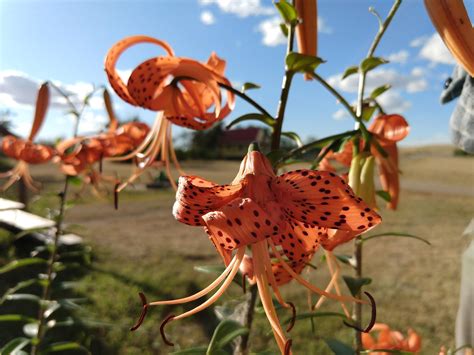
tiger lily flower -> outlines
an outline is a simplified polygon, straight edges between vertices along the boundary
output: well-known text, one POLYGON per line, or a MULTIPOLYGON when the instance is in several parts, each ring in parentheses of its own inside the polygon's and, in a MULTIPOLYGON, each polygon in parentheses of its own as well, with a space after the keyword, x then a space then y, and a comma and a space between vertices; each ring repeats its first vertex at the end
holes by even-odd
MULTIPOLYGON (((397 142, 401 141, 408 135, 410 128, 406 120, 401 115, 394 114, 390 115, 382 115, 377 117, 368 128, 368 131, 372 133, 374 138, 387 154, 387 157, 383 156, 372 144, 371 149, 371 153, 375 158, 379 171, 379 177, 382 188, 389 193, 391 200, 386 206, 391 209, 396 209, 398 204, 400 185, 399 180, 398 153, 397 142)), ((330 163, 331 160, 336 161, 349 168, 351 164, 353 147, 352 142, 347 142, 341 152, 328 152, 318 167, 322 169, 335 172, 336 170, 330 163)), ((363 147, 364 142, 361 142, 361 147, 363 147)))
POLYGON ((171 123, 196 130, 204 130, 226 117, 234 107, 235 99, 233 92, 227 91, 227 100, 223 106, 219 84, 232 85, 224 76, 225 62, 213 52, 205 64, 191 59, 174 56, 173 49, 165 42, 148 36, 130 36, 116 43, 109 51, 105 60, 105 68, 110 84, 120 98, 132 105, 159 112, 155 123, 143 144, 131 154, 125 156, 128 158, 136 157, 138 162, 136 171, 119 189, 123 188, 142 174, 146 168, 152 165, 161 151, 161 159, 165 166, 167 174, 172 185, 177 188, 170 171, 170 160, 172 160, 179 172, 181 170, 176 158, 172 142, 171 123), (117 62, 121 54, 128 48, 138 43, 151 43, 157 45, 165 50, 166 55, 149 59, 137 66, 132 72, 126 84, 122 81, 115 68, 117 62))
MULTIPOLYGON (((213 296, 199 306, 183 314, 166 318, 161 328, 163 335, 163 328, 166 323, 188 317, 213 304, 227 289, 241 266, 257 284, 261 300, 281 353, 289 353, 291 343, 283 330, 272 302, 272 292, 283 307, 294 310, 294 306, 283 299, 278 286, 293 280, 315 293, 344 302, 366 302, 361 300, 329 293, 311 284, 299 274, 327 236, 327 228, 351 231, 355 237, 381 223, 381 217, 364 203, 339 176, 330 172, 307 170, 297 170, 276 176, 268 159, 253 147, 243 160, 236 178, 229 185, 219 185, 196 176, 181 176, 172 215, 179 221, 192 226, 203 227, 226 265, 225 271, 210 285, 196 294, 181 299, 148 303, 143 295, 144 311, 150 306, 190 302, 204 296, 221 285, 213 296), (252 251, 251 257, 245 255, 247 247, 252 251)), ((143 312, 137 327, 145 316, 143 312)))
MULTIPOLYGON (((371 332, 377 332, 378 336, 376 340, 370 333, 362 333, 362 344, 364 349, 369 350, 397 350, 415 353, 416 354, 420 352, 421 346, 421 337, 413 330, 409 328, 407 337, 404 337, 403 334, 398 331, 392 331, 388 325, 380 323, 376 323, 371 332)), ((374 351, 369 354, 378 355, 389 355, 389 352, 379 351, 374 351)))
POLYGON ((2 150, 5 155, 18 161, 17 165, 10 171, 0 174, 0 176, 9 178, 2 188, 3 191, 20 179, 24 181, 26 186, 33 191, 38 191, 39 185, 33 179, 30 174, 28 164, 43 164, 49 162, 53 157, 55 153, 54 149, 45 145, 37 144, 33 143, 34 139, 39 131, 46 115, 49 104, 49 87, 47 81, 39 89, 37 98, 34 118, 30 134, 26 140, 9 135, 3 138, 2 143, 2 150))
MULTIPOLYGON (((317 56, 317 0, 296 0, 295 5, 298 14, 300 18, 300 23, 296 27, 296 36, 299 52, 304 55, 317 56)), ((305 74, 305 80, 311 80, 311 76, 309 74, 305 74)))

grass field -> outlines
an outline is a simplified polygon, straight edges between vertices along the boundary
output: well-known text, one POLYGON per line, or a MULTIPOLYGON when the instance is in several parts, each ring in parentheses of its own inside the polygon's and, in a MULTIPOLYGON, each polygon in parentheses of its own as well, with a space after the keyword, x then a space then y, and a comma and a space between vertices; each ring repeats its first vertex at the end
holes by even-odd
MULTIPOLYGON (((364 273, 374 280, 367 288, 377 299, 378 320, 405 332, 410 326, 423 336, 423 354, 435 354, 441 344, 452 346, 454 341, 454 323, 457 310, 460 269, 460 257, 468 241, 460 236, 474 214, 474 160, 470 157, 454 157, 452 147, 438 146, 421 148, 405 148, 401 155, 402 185, 401 203, 397 212, 381 209, 384 222, 375 232, 397 231, 414 234, 430 240, 431 247, 413 239, 392 237, 376 239, 364 244, 364 273)), ((211 275, 195 272, 194 266, 221 263, 214 249, 201 229, 181 225, 170 215, 175 192, 137 189, 132 189, 121 195, 119 211, 115 211, 110 199, 84 197, 67 213, 66 222, 78 233, 83 235, 94 251, 93 271, 81 282, 80 290, 88 295, 91 301, 86 307, 89 318, 111 324, 100 331, 109 354, 166 354, 173 350, 162 343, 159 334, 160 321, 171 311, 180 313, 183 309, 166 307, 152 309, 145 323, 137 332, 131 333, 128 329, 138 316, 140 309, 137 292, 144 291, 150 299, 167 299, 186 295, 203 287, 214 279, 211 275)), ((320 318, 313 332, 309 321, 300 321, 291 334, 296 354, 330 354, 329 350, 321 339, 329 337, 350 341, 351 331, 342 325, 340 319, 320 318)), ((170 338, 182 348, 206 344, 217 320, 210 310, 170 325, 167 329, 170 338)), ((184 169, 189 173, 196 174, 221 183, 230 181, 238 170, 238 162, 185 162, 184 169)), ((264 315, 257 314, 251 340, 252 351, 270 350, 276 353, 276 347, 264 315)), ((32 173, 45 182, 46 192, 58 191, 60 175, 52 174, 53 167, 39 167, 32 173)), ((306 310, 306 291, 295 282, 284 287, 284 294, 295 303, 299 311, 306 310)), ((313 282, 323 287, 327 281, 327 271, 318 254, 314 259, 319 268, 307 275, 313 282)), ((44 198, 34 200, 31 207, 36 212, 46 214, 46 208, 56 201, 53 195, 46 193, 44 198)), ((241 289, 234 285, 222 300, 228 301, 243 297, 241 289)), ((125 175, 125 165, 114 166, 106 165, 106 171, 118 170, 120 175, 125 175)), ((322 310, 339 310, 338 305, 329 300, 322 310)), ((340 247, 339 253, 351 253, 351 245, 340 247)))

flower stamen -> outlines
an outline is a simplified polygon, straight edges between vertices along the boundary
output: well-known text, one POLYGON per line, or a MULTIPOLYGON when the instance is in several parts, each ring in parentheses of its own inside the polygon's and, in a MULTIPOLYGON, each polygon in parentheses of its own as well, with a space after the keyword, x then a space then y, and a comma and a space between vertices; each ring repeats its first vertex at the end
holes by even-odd
POLYGON ((142 310, 139 318, 135 325, 130 328, 131 331, 135 331, 136 330, 140 327, 144 320, 146 316, 148 309, 149 304, 148 303, 145 295, 141 292, 139 292, 139 296, 142 302, 142 310))
POLYGON ((345 321, 343 321, 344 324, 349 327, 355 329, 360 332, 367 333, 369 333, 375 324, 376 320, 376 304, 375 300, 372 295, 368 292, 364 291, 364 294, 366 294, 370 301, 371 307, 371 319, 368 325, 365 329, 362 329, 355 325, 349 323, 345 321))
POLYGON ((173 315, 168 315, 163 321, 160 326, 160 333, 165 344, 169 346, 175 346, 173 345, 175 344, 168 340, 164 331, 166 324, 175 319, 175 316, 173 315))

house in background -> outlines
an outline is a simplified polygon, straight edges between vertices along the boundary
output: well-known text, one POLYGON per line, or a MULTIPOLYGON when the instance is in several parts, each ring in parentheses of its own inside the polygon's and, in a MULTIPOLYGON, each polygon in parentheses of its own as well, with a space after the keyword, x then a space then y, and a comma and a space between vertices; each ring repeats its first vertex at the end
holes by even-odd
POLYGON ((241 159, 247 153, 248 147, 252 142, 258 142, 262 148, 268 146, 270 139, 269 131, 263 128, 257 127, 248 127, 246 128, 240 128, 229 130, 223 130, 219 136, 217 144, 218 156, 222 159, 241 159))

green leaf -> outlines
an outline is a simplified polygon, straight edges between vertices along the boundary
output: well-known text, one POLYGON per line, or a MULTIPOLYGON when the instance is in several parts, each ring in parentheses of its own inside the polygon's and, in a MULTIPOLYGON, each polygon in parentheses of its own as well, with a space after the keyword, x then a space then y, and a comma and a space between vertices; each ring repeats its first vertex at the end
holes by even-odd
POLYGON ((0 349, 0 354, 3 355, 15 355, 27 345, 30 343, 30 339, 28 339, 23 337, 19 337, 14 339, 13 339, 0 349))
POLYGON ((377 195, 387 202, 391 202, 391 198, 390 194, 386 191, 382 190, 377 190, 376 193, 377 195))
POLYGON ((295 8, 289 3, 285 1, 280 1, 275 3, 275 5, 280 13, 285 23, 290 24, 296 25, 298 20, 297 12, 295 8))
POLYGON ((301 54, 296 52, 292 52, 287 55, 286 60, 287 70, 294 72, 301 72, 312 73, 320 64, 325 62, 321 58, 313 56, 301 54))
POLYGON ((37 320, 34 318, 28 317, 18 314, 3 314, 5 315, 0 315, 0 323, 5 322, 14 322, 29 323, 34 322, 37 320))
POLYGON ((357 295, 360 290, 362 286, 370 284, 373 280, 369 278, 354 278, 350 276, 343 275, 343 278, 351 293, 354 297, 357 295))
POLYGON ((364 104, 363 107, 362 116, 361 116, 363 120, 367 122, 370 120, 374 113, 376 109, 376 106, 372 106, 368 104, 364 104))
POLYGON ((371 92, 370 97, 373 99, 377 98, 379 96, 391 88, 391 85, 387 84, 385 85, 383 85, 376 88, 371 92))
POLYGON ((226 126, 226 129, 230 129, 233 126, 244 121, 252 120, 256 120, 261 122, 271 127, 275 124, 275 120, 271 117, 262 114, 256 113, 249 113, 251 114, 246 114, 239 117, 235 119, 226 126))
POLYGON ((356 353, 355 352, 350 346, 335 339, 325 339, 325 341, 328 346, 333 352, 336 355, 353 355, 356 353))
MULTIPOLYGON (((346 319, 346 317, 343 313, 333 312, 321 312, 317 311, 319 312, 311 312, 297 313, 296 317, 294 319, 297 320, 311 319, 315 318, 330 317, 338 317, 346 319)), ((281 323, 285 325, 288 324, 292 321, 294 317, 288 317, 281 323)))
POLYGON ((196 348, 192 348, 181 350, 175 352, 169 353, 172 355, 206 355, 206 352, 207 348, 205 347, 194 347, 196 348))
POLYGON ((2 303, 3 302, 5 297, 9 295, 13 294, 22 289, 25 288, 35 285, 39 285, 45 287, 47 283, 47 280, 31 279, 23 281, 17 283, 14 287, 9 288, 5 293, 0 299, 0 303, 2 303))
POLYGON ((288 37, 289 32, 288 29, 287 25, 283 23, 281 25, 280 23, 280 28, 282 32, 285 37, 288 37))
POLYGON ((403 237, 416 239, 425 243, 429 245, 431 245, 431 243, 427 240, 421 237, 406 233, 392 232, 387 232, 385 233, 377 234, 361 238, 363 242, 365 242, 372 239, 382 237, 390 236, 399 237, 403 237))
POLYGON ((246 82, 242 85, 241 92, 243 93, 248 90, 254 89, 258 89, 262 87, 261 86, 257 84, 250 82, 246 82))
POLYGON ((248 333, 248 329, 244 327, 240 324, 234 321, 228 320, 224 320, 219 323, 215 330, 211 340, 208 347, 206 354, 209 355, 213 355, 216 350, 224 348, 228 344, 237 337, 248 333))
POLYGON ((363 60, 360 66, 361 71, 365 73, 369 71, 374 69, 380 65, 388 63, 389 62, 385 59, 380 57, 370 57, 363 60))
POLYGON ((281 135, 289 138, 296 142, 297 146, 299 147, 303 146, 302 140, 301 139, 297 133, 293 132, 282 132, 281 135))
POLYGON ((79 353, 90 354, 90 352, 84 347, 78 343, 74 342, 57 342, 59 343, 54 343, 49 346, 40 352, 41 355, 46 354, 56 353, 61 352, 59 353, 64 353, 68 351, 74 351, 75 354, 79 353))
POLYGON ((345 264, 349 265, 353 265, 351 264, 352 258, 352 256, 350 255, 339 254, 335 254, 335 257, 340 261, 345 264))
POLYGON ((6 302, 6 301, 10 302, 23 301, 38 303, 42 300, 39 296, 32 294, 9 294, 2 298, 2 303, 6 302))
POLYGON ((25 258, 23 259, 15 260, 4 266, 0 268, 0 275, 23 267, 34 265, 39 265, 41 264, 46 265, 48 261, 40 258, 25 258))
POLYGON ((344 72, 341 79, 343 80, 344 79, 354 74, 358 73, 359 67, 357 66, 349 66, 344 72))

